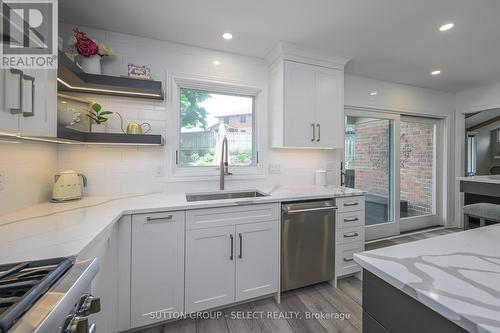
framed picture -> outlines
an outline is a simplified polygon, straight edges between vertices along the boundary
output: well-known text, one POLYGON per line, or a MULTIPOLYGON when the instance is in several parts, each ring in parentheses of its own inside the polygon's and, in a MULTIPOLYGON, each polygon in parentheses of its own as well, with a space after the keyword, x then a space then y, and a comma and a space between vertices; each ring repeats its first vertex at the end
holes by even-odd
POLYGON ((150 68, 149 68, 144 65, 138 65, 129 63, 128 66, 128 76, 132 78, 141 79, 145 79, 149 80, 153 78, 151 76, 151 72, 150 68))

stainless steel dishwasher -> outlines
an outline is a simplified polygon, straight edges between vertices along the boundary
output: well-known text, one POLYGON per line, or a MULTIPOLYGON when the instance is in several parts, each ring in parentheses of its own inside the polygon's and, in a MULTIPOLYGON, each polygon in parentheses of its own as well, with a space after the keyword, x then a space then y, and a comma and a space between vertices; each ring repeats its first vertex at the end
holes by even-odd
POLYGON ((287 203, 282 203, 281 238, 281 291, 290 290, 333 279, 334 275, 335 247, 335 213, 336 207, 333 200, 310 201, 287 203))

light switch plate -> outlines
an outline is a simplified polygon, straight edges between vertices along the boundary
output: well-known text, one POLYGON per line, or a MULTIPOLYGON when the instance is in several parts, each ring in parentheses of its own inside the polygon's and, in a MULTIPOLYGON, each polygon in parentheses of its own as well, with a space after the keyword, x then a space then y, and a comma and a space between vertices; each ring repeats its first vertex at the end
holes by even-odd
POLYGON ((5 188, 5 172, 0 170, 0 192, 4 190, 5 188))
POLYGON ((276 164, 270 163, 269 166, 269 173, 272 174, 277 174, 281 173, 281 166, 280 164, 276 164))
POLYGON ((154 172, 154 176, 157 177, 163 177, 164 175, 164 166, 161 164, 157 164, 159 165, 156 165, 153 172, 154 172))

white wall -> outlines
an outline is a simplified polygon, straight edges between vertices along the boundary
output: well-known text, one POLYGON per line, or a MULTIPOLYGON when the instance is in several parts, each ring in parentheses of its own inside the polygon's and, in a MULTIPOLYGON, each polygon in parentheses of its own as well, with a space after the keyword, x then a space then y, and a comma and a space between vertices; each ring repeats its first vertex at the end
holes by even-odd
POLYGON ((19 209, 31 206, 49 200, 51 195, 53 177, 57 170, 58 156, 57 146, 53 144, 43 143, 36 143, 23 141, 0 139, 0 171, 4 176, 3 190, 0 191, 0 215, 19 209))
POLYGON ((461 114, 465 113, 474 112, 497 108, 500 108, 500 82, 496 83, 462 91, 456 94, 456 108, 457 112, 461 114))
MULTIPOLYGON (((259 87, 267 93, 268 79, 268 64, 262 59, 252 58, 178 44, 81 27, 91 37, 107 43, 114 49, 117 56, 112 59, 105 59, 103 69, 105 73, 115 75, 127 75, 127 63, 144 64, 151 68, 154 78, 164 82, 166 101, 154 101, 138 99, 109 97, 92 95, 79 95, 101 103, 105 109, 122 113, 128 121, 152 123, 154 132, 166 135, 167 143, 165 147, 133 148, 103 147, 60 147, 60 169, 75 169, 88 175, 89 181, 88 194, 105 194, 153 191, 177 191, 214 190, 218 188, 218 180, 205 181, 177 182, 169 179, 167 169, 177 148, 170 143, 175 140, 176 132, 175 114, 178 106, 171 104, 171 75, 208 78, 259 87), (163 170, 163 175, 157 176, 155 171, 159 168, 163 170), (218 67, 212 63, 216 59, 222 63, 218 67)), ((334 171, 329 174, 330 183, 338 184, 339 152, 328 150, 271 150, 267 141, 268 126, 273 129, 267 122, 267 100, 257 116, 265 119, 262 137, 265 141, 259 155, 268 164, 278 164, 281 172, 250 180, 232 180, 228 177, 227 188, 250 187, 268 188, 278 184, 313 184, 315 169, 326 168, 327 164, 334 166, 334 171)), ((60 33, 67 42, 71 33, 72 25, 60 24, 60 33)), ((111 131, 119 131, 118 118, 111 118, 110 123, 111 131)))

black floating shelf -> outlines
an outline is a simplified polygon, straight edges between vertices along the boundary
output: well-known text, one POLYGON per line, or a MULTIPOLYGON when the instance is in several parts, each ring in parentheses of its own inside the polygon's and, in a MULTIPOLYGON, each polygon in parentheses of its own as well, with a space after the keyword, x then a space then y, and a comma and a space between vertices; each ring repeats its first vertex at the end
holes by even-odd
POLYGON ((82 132, 62 127, 58 127, 58 138, 61 139, 69 140, 80 143, 97 144, 109 144, 132 145, 163 145, 164 141, 162 135, 146 134, 138 135, 115 133, 94 133, 82 132))
POLYGON ((59 65, 58 68, 58 91, 64 91, 90 93, 97 94, 151 99, 160 100, 164 100, 164 96, 161 81, 145 80, 124 77, 105 75, 101 75, 86 73, 80 68, 63 53, 59 51, 58 56, 59 65))

